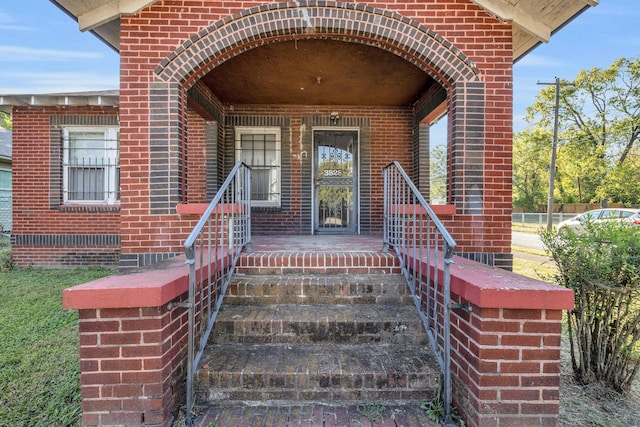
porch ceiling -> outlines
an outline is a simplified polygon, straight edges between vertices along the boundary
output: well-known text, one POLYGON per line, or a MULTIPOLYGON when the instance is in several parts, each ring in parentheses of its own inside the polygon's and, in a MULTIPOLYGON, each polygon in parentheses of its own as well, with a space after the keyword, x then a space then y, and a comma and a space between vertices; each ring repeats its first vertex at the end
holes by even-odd
POLYGON ((421 94, 433 84, 434 80, 417 67, 395 55, 377 48, 360 44, 326 40, 299 40, 275 43, 261 46, 233 58, 214 69, 201 80, 224 102, 230 104, 291 104, 314 105, 377 105, 398 106, 409 105, 418 99, 421 94))
MULTIPOLYGON (((549 41, 549 37, 568 23, 577 15, 589 7, 598 5, 599 0, 470 0, 474 3, 483 8, 490 14, 499 19, 513 24, 513 56, 515 62, 540 43, 549 41)), ((79 23, 80 30, 85 31, 90 30, 114 49, 119 51, 120 16, 133 14, 159 0, 49 0, 65 11, 79 23)))

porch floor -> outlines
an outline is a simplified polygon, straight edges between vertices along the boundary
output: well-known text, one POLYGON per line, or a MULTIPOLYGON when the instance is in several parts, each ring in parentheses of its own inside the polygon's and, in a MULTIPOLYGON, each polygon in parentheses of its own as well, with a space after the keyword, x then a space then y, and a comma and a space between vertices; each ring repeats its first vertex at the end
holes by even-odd
POLYGON ((377 235, 365 235, 344 234, 340 235, 253 235, 251 244, 254 251, 263 252, 382 252, 383 238, 381 234, 377 235))

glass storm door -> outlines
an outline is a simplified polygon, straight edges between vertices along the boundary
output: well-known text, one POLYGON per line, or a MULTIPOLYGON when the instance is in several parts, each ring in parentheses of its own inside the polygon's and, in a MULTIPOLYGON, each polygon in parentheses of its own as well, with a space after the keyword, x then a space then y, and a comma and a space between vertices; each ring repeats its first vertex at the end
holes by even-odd
POLYGON ((314 130, 314 153, 315 157, 314 186, 315 190, 314 209, 315 233, 355 233, 357 229, 357 209, 356 205, 357 177, 356 158, 358 132, 354 130, 314 130))

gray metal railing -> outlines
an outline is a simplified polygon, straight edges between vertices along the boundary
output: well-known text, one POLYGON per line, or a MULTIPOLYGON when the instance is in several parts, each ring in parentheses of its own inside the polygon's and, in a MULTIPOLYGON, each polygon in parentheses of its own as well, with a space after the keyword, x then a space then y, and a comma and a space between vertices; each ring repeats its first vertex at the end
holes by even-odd
POLYGON ((224 295, 238 258, 245 245, 250 251, 251 235, 250 209, 251 201, 251 169, 239 161, 234 167, 214 198, 185 242, 184 249, 189 267, 189 289, 187 302, 175 306, 184 306, 188 308, 188 331, 186 401, 186 426, 192 427, 195 420, 194 411, 194 376, 223 300, 224 295))
POLYGON ((384 187, 384 198, 383 251, 394 250, 400 261, 403 273, 411 290, 414 302, 418 310, 443 374, 442 396, 445 409, 445 425, 451 423, 451 405, 452 399, 450 357, 450 311, 452 307, 450 299, 450 266, 453 262, 452 257, 456 246, 455 242, 398 162, 394 161, 383 169, 384 187), (444 274, 438 274, 441 268, 444 274))

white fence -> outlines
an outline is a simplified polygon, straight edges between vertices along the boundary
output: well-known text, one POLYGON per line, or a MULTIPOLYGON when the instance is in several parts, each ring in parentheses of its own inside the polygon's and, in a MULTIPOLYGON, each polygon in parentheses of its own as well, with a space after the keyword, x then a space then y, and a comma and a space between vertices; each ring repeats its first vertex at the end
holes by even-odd
MULTIPOLYGON (((547 222, 547 213, 512 213, 512 224, 525 226, 527 225, 531 226, 535 225, 546 226, 547 222)), ((552 223, 557 224, 562 221, 568 219, 572 218, 578 215, 577 213, 554 213, 552 217, 552 223)))

